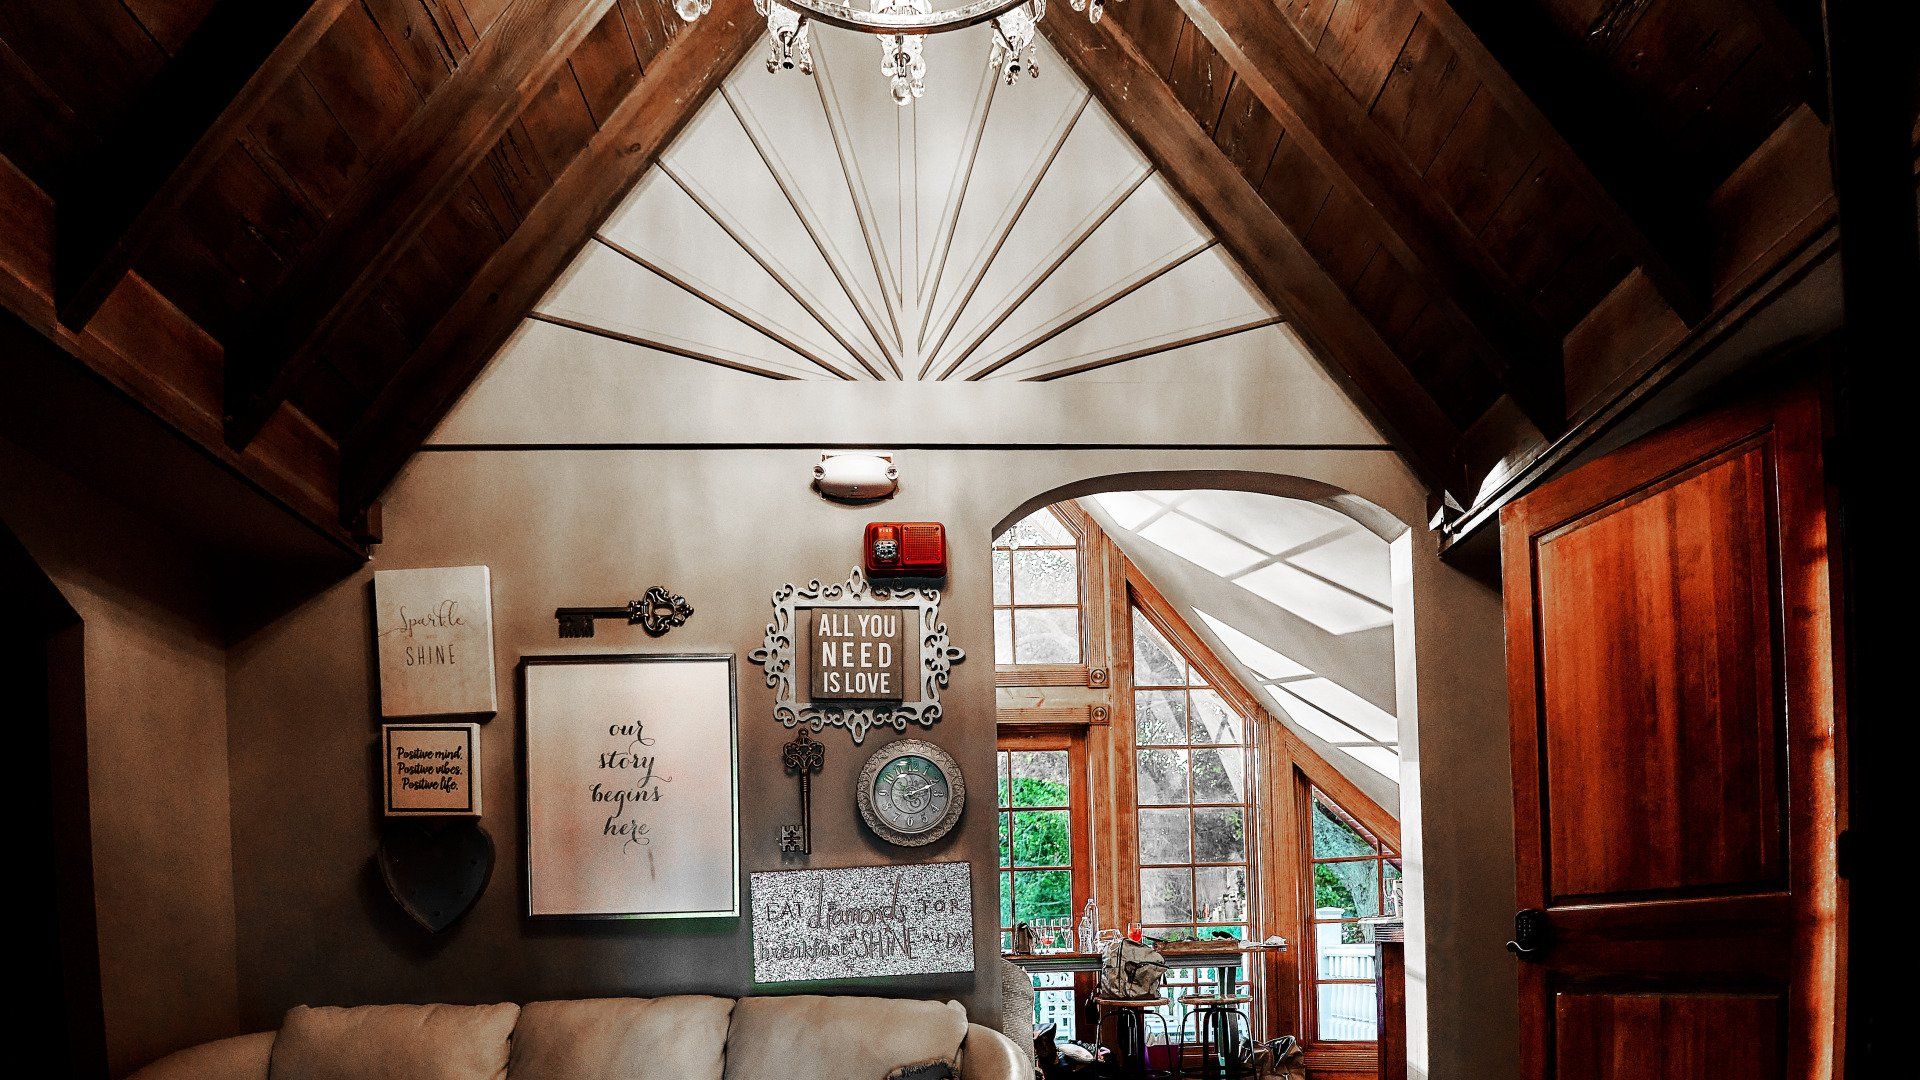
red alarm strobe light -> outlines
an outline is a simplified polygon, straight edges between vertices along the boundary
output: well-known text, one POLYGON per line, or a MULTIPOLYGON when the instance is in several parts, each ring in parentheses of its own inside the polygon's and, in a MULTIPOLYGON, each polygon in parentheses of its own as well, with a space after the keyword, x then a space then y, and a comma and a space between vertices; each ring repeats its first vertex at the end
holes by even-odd
POLYGON ((863 564, 870 577, 945 578, 947 570, 947 549, 943 524, 936 522, 877 522, 866 525, 863 549, 863 564))

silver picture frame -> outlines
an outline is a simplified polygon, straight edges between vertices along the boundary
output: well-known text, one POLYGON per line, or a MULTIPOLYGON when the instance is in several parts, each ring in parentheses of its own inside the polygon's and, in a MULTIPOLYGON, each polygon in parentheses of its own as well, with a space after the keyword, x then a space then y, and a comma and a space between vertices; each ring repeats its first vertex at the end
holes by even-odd
MULTIPOLYGON (((738 684, 736 655, 719 653, 567 653, 523 655, 519 665, 521 788, 524 914, 531 920, 639 920, 734 919, 741 915, 738 684), (713 871, 717 877, 705 902, 679 903, 552 904, 542 900, 542 882, 550 868, 541 842, 549 827, 542 822, 557 809, 539 804, 537 782, 549 746, 542 730, 572 718, 540 715, 542 703, 535 691, 534 673, 642 672, 710 666, 721 673, 706 710, 717 717, 724 710, 723 727, 708 734, 715 744, 707 764, 713 789, 706 800, 711 811, 696 816, 713 832, 704 842, 707 849, 683 860, 713 871)), ((581 863, 560 876, 570 881, 638 881, 638 873, 612 863, 581 863)), ((687 713, 684 703, 665 707, 676 718, 687 713)), ((604 725, 604 717, 594 715, 595 725, 604 725)))
POLYGON ((805 726, 816 735, 833 726, 847 730, 856 746, 863 742, 868 730, 885 726, 903 734, 912 724, 930 730, 942 717, 941 692, 947 687, 953 665, 965 660, 965 652, 951 644, 946 625, 939 617, 941 590, 929 587, 892 588, 869 581, 857 567, 845 582, 824 583, 817 578, 803 585, 785 584, 771 598, 775 616, 765 629, 762 647, 751 652, 749 658, 763 667, 766 685, 777 692, 773 718, 787 729, 805 726), (815 608, 896 607, 911 611, 910 624, 917 629, 912 639, 919 649, 914 685, 918 695, 896 703, 818 702, 801 699, 799 641, 805 621, 801 613, 815 608))

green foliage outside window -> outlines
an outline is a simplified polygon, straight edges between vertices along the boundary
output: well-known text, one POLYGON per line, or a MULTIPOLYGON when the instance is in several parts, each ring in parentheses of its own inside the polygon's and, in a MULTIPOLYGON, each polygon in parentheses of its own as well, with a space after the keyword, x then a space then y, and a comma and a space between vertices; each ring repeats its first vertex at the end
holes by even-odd
MULTIPOLYGON (((1058 781, 1022 777, 1012 780, 1011 803, 1019 817, 1011 853, 1004 823, 1000 839, 1000 863, 1015 866, 1068 866, 1072 861, 1068 812, 1062 811, 1023 812, 1016 808, 1036 806, 1065 806, 1068 801, 1068 786, 1058 781)), ((1012 877, 1013 907, 1017 919, 1049 918, 1072 915, 1071 874, 1066 871, 1017 873, 1012 877)))
MULTIPOLYGON (((1349 917, 1377 914, 1378 888, 1373 875, 1377 872, 1372 863, 1335 863, 1314 862, 1313 867, 1314 908, 1338 908, 1349 917)), ((1316 859, 1334 859, 1376 856, 1380 854, 1371 837, 1358 831, 1346 821, 1330 812, 1316 794, 1311 813, 1312 853, 1316 859)), ((1351 944, 1361 940, 1360 926, 1349 921, 1341 926, 1341 941, 1351 944)))

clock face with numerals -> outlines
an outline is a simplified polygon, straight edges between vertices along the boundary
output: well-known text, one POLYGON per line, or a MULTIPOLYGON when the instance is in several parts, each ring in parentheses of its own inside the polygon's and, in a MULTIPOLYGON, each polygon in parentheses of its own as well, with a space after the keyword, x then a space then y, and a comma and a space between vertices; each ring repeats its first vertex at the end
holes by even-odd
POLYGON ((892 843, 904 846, 918 846, 933 842, 948 833, 958 821, 965 799, 964 782, 958 765, 950 755, 931 743, 912 739, 897 741, 877 751, 865 764, 858 788, 858 802, 863 817, 876 834, 892 843))

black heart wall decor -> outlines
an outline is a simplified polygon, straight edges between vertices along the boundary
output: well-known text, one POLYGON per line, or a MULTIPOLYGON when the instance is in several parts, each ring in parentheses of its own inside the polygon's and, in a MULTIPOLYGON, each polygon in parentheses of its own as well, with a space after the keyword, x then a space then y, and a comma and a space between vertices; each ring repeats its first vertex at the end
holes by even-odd
POLYGON ((439 933, 469 911, 483 893, 490 878, 496 854, 492 838, 477 821, 389 821, 383 829, 377 859, 384 880, 394 900, 416 922, 430 933, 439 933))

